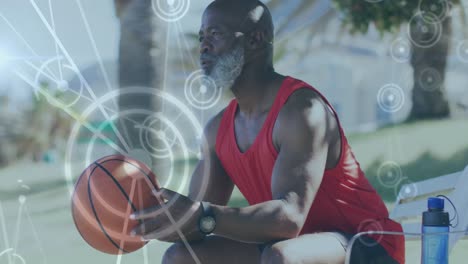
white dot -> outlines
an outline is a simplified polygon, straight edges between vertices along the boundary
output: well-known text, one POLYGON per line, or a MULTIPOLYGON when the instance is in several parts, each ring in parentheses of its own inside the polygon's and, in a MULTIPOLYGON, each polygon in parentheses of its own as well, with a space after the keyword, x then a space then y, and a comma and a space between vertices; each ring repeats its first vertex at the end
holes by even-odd
POLYGON ((138 172, 139 171, 138 167, 135 166, 135 165, 125 162, 126 163, 122 163, 123 169, 126 175, 123 176, 125 176, 132 175, 138 172))
POLYGON ((19 182, 17 183, 22 183, 24 181, 21 179, 16 180, 19 182))
POLYGON ((421 29, 423 33, 427 33, 428 32, 428 28, 425 26, 424 25, 421 29))
POLYGON ((175 0, 167 0, 167 3, 171 8, 174 4, 175 0))
POLYGON ((26 200, 26 197, 24 195, 20 195, 18 199, 18 201, 22 204, 24 204, 26 200))
POLYGON ((388 98, 389 101, 392 102, 395 100, 395 95, 391 94, 393 95, 389 95, 388 98))
POLYGON ((203 84, 200 88, 200 92, 203 94, 205 94, 207 91, 207 87, 204 85, 203 84))
POLYGON ((67 81, 65 80, 60 80, 62 81, 57 81, 57 89, 61 91, 67 91, 69 89, 69 85, 67 81))
POLYGON ((404 47, 400 47, 399 50, 400 53, 404 53, 405 52, 405 48, 404 47))
POLYGON ((165 132, 163 130, 160 130, 156 131, 156 136, 161 139, 167 138, 166 137, 165 132))
POLYGON ((409 194, 411 191, 412 190, 408 187, 405 188, 405 193, 409 194))
POLYGON ((430 82, 433 82, 433 78, 432 77, 428 77, 427 81, 428 79, 428 82, 432 83, 430 82))

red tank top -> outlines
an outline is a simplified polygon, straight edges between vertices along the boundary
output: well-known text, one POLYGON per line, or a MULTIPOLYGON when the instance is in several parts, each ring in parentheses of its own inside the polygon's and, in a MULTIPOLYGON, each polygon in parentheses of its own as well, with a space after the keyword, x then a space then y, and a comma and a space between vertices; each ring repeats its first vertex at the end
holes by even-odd
MULTIPOLYGON (((255 140, 248 150, 243 153, 239 150, 235 137, 234 120, 238 104, 236 99, 232 100, 226 109, 221 120, 216 140, 216 152, 226 172, 248 201, 252 205, 272 200, 271 185, 271 178, 274 164, 278 155, 272 141, 273 128, 278 114, 290 95, 297 90, 304 88, 311 89, 317 93, 332 110, 337 120, 341 136, 341 151, 339 162, 336 167, 324 171, 323 179, 309 212, 304 226, 300 234, 329 231, 338 231, 353 234, 366 231, 386 231, 403 232, 400 224, 390 219, 386 207, 381 198, 367 180, 349 145, 336 113, 332 106, 324 96, 314 88, 306 83, 287 76, 276 96, 275 100, 260 131, 255 140)), ((376 235, 370 235, 383 246, 392 257, 400 263, 404 263, 404 236, 376 235)))

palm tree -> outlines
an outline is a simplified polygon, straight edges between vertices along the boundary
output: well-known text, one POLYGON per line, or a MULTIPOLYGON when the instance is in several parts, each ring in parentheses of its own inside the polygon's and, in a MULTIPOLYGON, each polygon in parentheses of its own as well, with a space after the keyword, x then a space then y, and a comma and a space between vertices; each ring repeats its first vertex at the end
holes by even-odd
MULTIPOLYGON (((120 36, 119 51, 118 72, 119 88, 125 88, 134 86, 153 87, 155 69, 150 54, 153 44, 152 38, 153 30, 151 10, 151 0, 114 0, 117 14, 120 21, 120 36)), ((141 109, 152 109, 152 103, 151 98, 139 96, 127 96, 119 96, 118 104, 120 112, 136 108, 141 109)), ((139 148, 138 136, 138 132, 131 123, 122 118, 119 122, 119 131, 124 134, 126 141, 131 148, 139 148)), ((141 116, 133 116, 128 118, 130 118, 142 124, 141 116)))
MULTIPOLYGON (((447 61, 452 33, 452 18, 447 16, 440 24, 442 32, 440 40, 429 47, 424 47, 418 44, 426 39, 431 37, 430 34, 437 34, 434 32, 423 32, 415 28, 417 23, 428 24, 423 21, 417 21, 411 25, 412 50, 411 61, 410 61, 414 71, 413 76, 414 80, 412 98, 413 105, 410 113, 409 120, 414 120, 436 118, 444 118, 450 115, 449 105, 446 96, 444 84, 447 61)), ((423 20, 424 18, 421 17, 417 19, 423 20)))
MULTIPOLYGON (((375 3, 368 1, 315 0, 293 0, 289 1, 271 0, 267 2, 277 20, 277 36, 278 34, 276 57, 281 58, 284 52, 284 47, 287 43, 288 37, 296 33, 307 34, 309 40, 325 31, 332 21, 341 16, 345 25, 349 27, 351 33, 366 33, 372 22, 381 33, 388 32, 395 34, 399 32, 402 24, 406 25, 416 13, 419 1, 382 1, 375 3), (403 2, 406 6, 400 6, 403 2)), ((427 17, 417 17, 408 25, 410 28, 412 50, 410 63, 414 70, 414 77, 412 101, 413 105, 409 118, 411 120, 448 117, 450 113, 445 93, 444 81, 448 54, 452 37, 452 19, 450 15, 443 15, 438 28, 432 26, 436 24, 424 21, 427 17), (440 40, 427 47, 419 45, 432 36, 430 35, 438 33, 430 30, 440 30, 440 40), (428 31, 422 32, 422 24, 429 24, 428 31)), ((458 0, 450 0, 445 13, 449 14, 454 4, 463 4, 458 0)), ((463 8, 460 8, 461 23, 468 23, 463 8)), ((312 47, 306 46, 298 58, 304 58, 312 47)), ((442 8, 439 4, 447 1, 434 1, 437 7, 442 8)), ((465 39, 468 35, 468 30, 465 31, 465 39)), ((334 32, 339 35, 345 32, 334 32)))
MULTIPOLYGON (((448 117, 450 112, 444 84, 448 53, 452 36, 452 21, 451 12, 454 5, 461 4, 459 0, 435 1, 395 1, 382 1, 378 2, 362 1, 345 1, 333 0, 344 16, 344 23, 349 26, 352 33, 357 32, 366 33, 371 23, 383 34, 384 32, 396 33, 401 29, 401 25, 408 25, 412 49, 410 62, 413 69, 414 82, 412 99, 413 103, 412 109, 408 120, 434 119, 448 117)), ((464 11, 461 7, 461 23, 466 23, 464 11)))
MULTIPOLYGON (((120 89, 131 87, 159 87, 159 76, 158 72, 160 69, 156 68, 154 63, 157 59, 154 51, 156 47, 160 47, 163 43, 154 43, 155 35, 162 31, 162 25, 158 25, 158 31, 154 22, 154 16, 151 5, 151 0, 114 0, 116 14, 120 22, 120 39, 118 64, 119 86, 120 89)), ((142 149, 143 147, 139 141, 139 129, 135 127, 135 123, 142 124, 147 115, 137 114, 132 115, 127 115, 119 120, 119 130, 123 135, 128 145, 133 149, 142 149)), ((144 109, 155 113, 160 105, 155 99, 146 95, 127 95, 120 96, 118 102, 119 112, 121 113, 127 110, 136 109, 144 109)), ((156 160, 152 160, 153 166, 156 160)))

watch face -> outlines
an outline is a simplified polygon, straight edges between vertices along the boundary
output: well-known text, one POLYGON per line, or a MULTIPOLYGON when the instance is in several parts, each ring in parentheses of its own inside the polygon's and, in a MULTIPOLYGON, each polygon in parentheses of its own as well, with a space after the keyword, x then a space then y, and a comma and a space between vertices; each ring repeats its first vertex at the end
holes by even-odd
POLYGON ((200 223, 200 227, 203 232, 209 233, 213 231, 215 227, 216 223, 214 218, 210 216, 207 216, 202 218, 200 223))

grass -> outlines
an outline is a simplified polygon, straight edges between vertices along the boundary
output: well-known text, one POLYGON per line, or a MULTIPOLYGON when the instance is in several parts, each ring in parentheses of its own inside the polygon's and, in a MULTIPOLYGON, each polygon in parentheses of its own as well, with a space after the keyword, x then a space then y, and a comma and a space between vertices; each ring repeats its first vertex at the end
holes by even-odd
POLYGON ((441 121, 428 121, 411 123, 385 128, 373 133, 350 135, 349 140, 358 160, 368 179, 386 202, 393 202, 400 187, 403 183, 419 181, 463 170, 468 164, 468 122, 464 120, 445 120, 441 121), (393 172, 393 177, 399 177, 400 181, 386 178, 388 171, 393 172), (382 181, 387 184, 383 186, 382 181), (395 164, 390 166, 387 164, 395 164))

